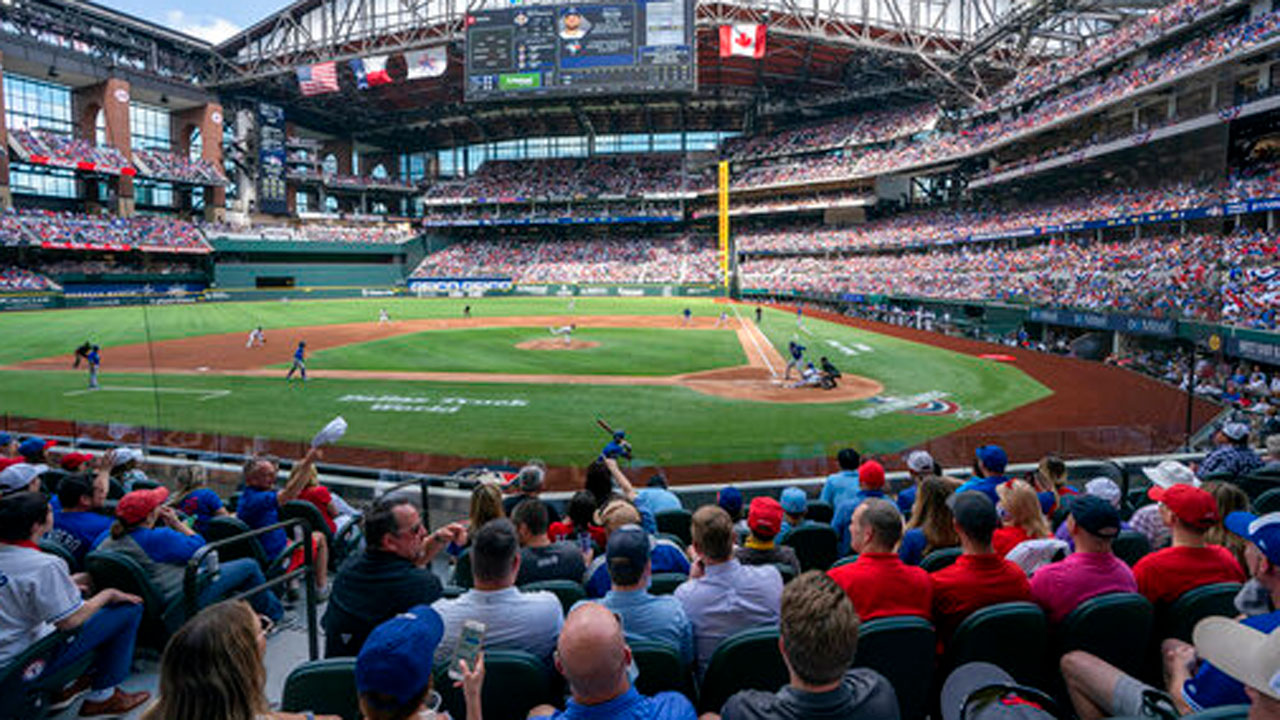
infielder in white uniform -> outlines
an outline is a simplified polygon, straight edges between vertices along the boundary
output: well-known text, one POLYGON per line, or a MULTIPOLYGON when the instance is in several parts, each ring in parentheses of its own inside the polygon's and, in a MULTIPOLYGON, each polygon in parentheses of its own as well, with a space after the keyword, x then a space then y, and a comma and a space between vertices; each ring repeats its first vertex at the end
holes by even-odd
POLYGON ((381 324, 386 324, 391 322, 388 314, 384 307, 379 312, 379 318, 378 322, 381 326, 381 324))
POLYGON ((549 327, 549 332, 553 335, 557 335, 562 336, 566 345, 571 344, 571 337, 572 333, 576 327, 576 324, 570 324, 570 325, 558 327, 549 327))
POLYGON ((261 346, 265 345, 265 334, 262 327, 258 326, 250 332, 246 344, 246 348, 250 348, 256 346, 261 346))

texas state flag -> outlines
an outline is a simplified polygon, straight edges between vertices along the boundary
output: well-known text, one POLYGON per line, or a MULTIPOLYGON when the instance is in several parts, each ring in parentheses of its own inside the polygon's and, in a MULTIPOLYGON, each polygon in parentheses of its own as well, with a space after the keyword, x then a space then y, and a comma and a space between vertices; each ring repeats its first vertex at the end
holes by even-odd
POLYGON ((765 55, 766 33, 766 26, 762 24, 735 24, 720 26, 720 57, 742 56, 760 59, 765 55))
POLYGON ((373 86, 383 85, 391 82, 391 78, 387 71, 387 65, 388 55, 374 56, 361 59, 354 59, 350 61, 350 65, 357 82, 358 87, 363 90, 373 86))

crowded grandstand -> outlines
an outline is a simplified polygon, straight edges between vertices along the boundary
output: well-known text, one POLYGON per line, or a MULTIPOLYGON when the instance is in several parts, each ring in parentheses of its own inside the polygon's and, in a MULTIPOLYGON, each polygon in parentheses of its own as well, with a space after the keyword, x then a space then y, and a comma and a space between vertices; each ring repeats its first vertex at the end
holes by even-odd
POLYGON ((625 718, 933 720, 1154 718, 1280 720, 1280 8, 1245 0, 836 2, 804 8, 791 2, 405 3, 299 0, 216 43, 85 0, 25 0, 0 4, 0 389, 0 717, 181 720, 625 718), (727 421, 688 432, 724 446, 680 464, 630 442, 696 411, 722 411, 727 421), (555 414, 517 417, 514 431, 488 427, 467 409, 530 407, 534 375, 555 414), (610 374, 609 336, 653 330, 620 352, 685 362, 610 374), (496 328, 521 363, 498 379, 469 333, 496 328), (727 435, 760 406, 778 416, 758 421, 789 439, 768 447, 727 435), (1073 368, 1110 382, 1061 417, 1073 368), (933 373, 934 392, 899 392, 892 373, 933 373), (431 444, 453 433, 483 440, 448 453, 431 444), (792 442, 811 425, 854 440, 792 442), (616 388, 652 388, 643 416, 616 388), (196 304, 228 308, 224 316, 164 314, 196 304), (1150 400, 1141 423, 1108 414, 1150 400), (1015 374, 1028 399, 997 397, 1015 374), (445 418, 429 439, 415 418, 445 418), (236 392, 260 403, 223 409, 236 392), (94 403, 114 392, 118 417, 94 403), (319 434, 292 430, 325 415, 319 434))

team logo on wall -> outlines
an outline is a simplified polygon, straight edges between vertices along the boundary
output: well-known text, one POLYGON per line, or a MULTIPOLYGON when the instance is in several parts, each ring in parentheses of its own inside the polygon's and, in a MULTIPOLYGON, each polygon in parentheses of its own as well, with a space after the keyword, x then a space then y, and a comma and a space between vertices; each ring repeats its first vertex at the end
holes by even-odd
POLYGON ((215 111, 211 113, 210 118, 211 122, 218 125, 222 124, 223 120, 223 116, 221 112, 215 111))
POLYGON ((117 88, 113 94, 115 100, 120 103, 124 104, 128 104, 130 97, 128 91, 122 88, 117 88))

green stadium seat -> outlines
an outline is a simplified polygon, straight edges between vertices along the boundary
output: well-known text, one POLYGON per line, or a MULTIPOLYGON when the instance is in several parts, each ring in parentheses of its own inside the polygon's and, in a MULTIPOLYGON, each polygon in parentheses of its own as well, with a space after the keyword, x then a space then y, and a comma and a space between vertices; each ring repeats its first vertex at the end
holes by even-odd
POLYGON ((51 695, 86 672, 91 667, 94 657, 92 653, 87 654, 81 659, 57 672, 47 676, 40 675, 34 682, 25 682, 24 678, 29 674, 38 674, 60 648, 70 643, 76 636, 74 632, 55 631, 29 646, 18 655, 0 668, 0 720, 24 720, 43 717, 51 695))
POLYGON ((779 648, 779 628, 775 625, 745 629, 723 640, 713 653, 700 688, 699 708, 701 712, 718 712, 728 698, 739 690, 754 689, 775 692, 789 683, 789 674, 779 648))
POLYGON ((39 540, 37 544, 41 551, 61 558, 67 565, 69 572, 76 573, 81 569, 74 556, 65 546, 56 541, 46 537, 39 540))
POLYGON ((793 548, 799 560, 802 571, 829 569, 839 556, 838 535, 832 528, 826 525, 811 525, 796 528, 787 535, 782 544, 793 548))
POLYGON ((807 505, 807 509, 805 514, 805 518, 820 524, 829 524, 834 516, 834 508, 830 503, 820 500, 810 500, 807 505))
MULTIPOLYGON (((220 562, 243 558, 251 558, 257 561, 266 578, 271 579, 279 576, 287 570, 294 549, 301 544, 296 541, 290 542, 280 554, 274 558, 269 558, 257 537, 246 537, 237 542, 217 548, 220 562)), ((206 541, 210 543, 233 538, 249 533, 251 530, 247 524, 233 516, 219 516, 211 519, 204 534, 206 541)))
POLYGON ((681 539, 683 545, 687 547, 692 544, 691 527, 692 514, 689 510, 681 508, 661 511, 655 514, 655 520, 658 532, 671 534, 681 539))
POLYGON ((303 500, 289 500, 280 507, 279 517, 281 521, 297 518, 303 520, 313 533, 317 531, 323 534, 330 550, 328 563, 331 569, 337 569, 345 558, 358 549, 362 534, 360 524, 356 522, 348 523, 336 533, 330 531, 321 511, 311 502, 303 500))
POLYGON ((927 619, 911 616, 881 618, 863 623, 860 628, 854 666, 874 669, 886 678, 894 688, 900 707, 901 720, 923 720, 928 712, 931 698, 936 647, 935 629, 927 619))
MULTIPOLYGON (((486 679, 482 691, 482 704, 485 718, 525 718, 533 707, 542 704, 559 705, 561 700, 560 694, 563 683, 551 673, 546 664, 530 653, 507 650, 485 650, 486 679)), ((435 689, 441 694, 443 708, 454 718, 466 718, 465 701, 461 688, 454 688, 454 682, 449 678, 447 665, 441 664, 435 668, 435 689)))
POLYGON ((782 577, 784 585, 792 580, 796 577, 796 573, 791 565, 786 563, 772 563, 782 577))
POLYGON ((942 548, 931 552, 922 559, 920 567, 927 572, 932 573, 950 566, 959 558, 962 553, 961 547, 952 547, 950 548, 942 548))
POLYGON ((1059 656, 1078 649, 1089 652, 1134 677, 1142 677, 1145 669, 1146 651, 1149 645, 1154 619, 1154 610, 1147 598, 1135 593, 1110 593, 1091 598, 1082 603, 1065 618, 1056 629, 1055 653, 1059 656))
POLYGON ((1132 530, 1124 530, 1112 541, 1112 549, 1115 555, 1131 567, 1150 552, 1150 540, 1145 534, 1132 530))
POLYGON ((831 565, 831 569, 856 562, 858 558, 858 554, 853 554, 841 558, 831 565))
POLYGON ((676 535, 671 533, 663 533, 661 532, 656 534, 656 539, 669 541, 678 547, 683 551, 687 552, 687 546, 683 539, 676 535))
POLYGON ((575 603, 585 599, 585 591, 581 583, 561 579, 535 582, 519 586, 519 590, 523 592, 532 592, 543 591, 550 592, 556 595, 566 616, 575 603))
POLYGON ((318 715, 326 714, 337 715, 346 720, 360 720, 361 715, 355 678, 355 657, 321 659, 302 663, 293 669, 286 678, 281 701, 281 710, 293 713, 311 711, 318 715))
POLYGON ((681 692, 691 698, 695 697, 694 686, 691 669, 681 661, 678 650, 665 644, 649 641, 628 641, 638 671, 635 686, 639 692, 647 696, 666 691, 681 692))
POLYGON ((471 570, 470 550, 469 546, 459 555, 455 564, 451 578, 450 584, 465 590, 471 588, 473 583, 473 578, 471 570))
POLYGON ((1214 616, 1234 617, 1240 613, 1235 607, 1234 600, 1241 588, 1240 583, 1214 583, 1194 588, 1184 593, 1174 602, 1165 608, 1157 608, 1157 633, 1154 641, 1159 642, 1166 638, 1175 638, 1191 643, 1193 629, 1197 623, 1205 617, 1214 616))
POLYGON ((1008 602, 981 608, 964 620, 947 643, 945 668, 949 671, 968 662, 977 661, 989 662, 1002 668, 1021 683, 1034 687, 1043 687, 1045 665, 1048 649, 1048 628, 1047 621, 1040 607, 1031 602, 1008 602))
POLYGON ((1269 490, 1280 489, 1280 475, 1274 472, 1258 471, 1236 479, 1236 483, 1249 497, 1252 502, 1269 490))
POLYGON ((1274 488, 1264 492, 1253 501, 1254 511, 1260 515, 1267 514, 1273 512, 1280 511, 1280 488, 1274 488))
POLYGON ((142 646, 162 650, 168 639, 186 620, 184 592, 179 592, 176 597, 166 599, 161 595, 141 566, 131 558, 120 553, 106 550, 97 550, 86 555, 85 568, 92 578, 96 588, 114 588, 142 597, 144 606, 144 615, 139 629, 137 643, 142 646))
POLYGON ((649 588, 650 593, 656 595, 666 595, 673 594, 676 588, 685 582, 689 577, 683 573, 668 572, 670 573, 656 573, 651 576, 651 582, 649 588))

